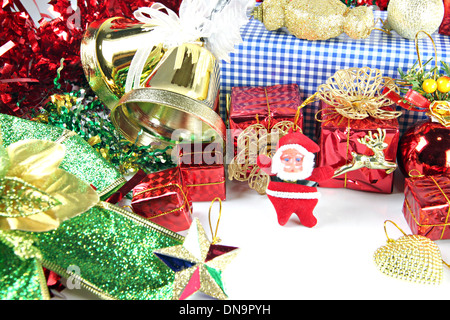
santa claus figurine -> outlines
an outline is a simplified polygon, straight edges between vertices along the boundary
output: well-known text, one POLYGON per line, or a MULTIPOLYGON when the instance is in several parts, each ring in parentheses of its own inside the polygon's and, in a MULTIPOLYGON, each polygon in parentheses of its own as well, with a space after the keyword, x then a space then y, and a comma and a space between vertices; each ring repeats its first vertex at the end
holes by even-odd
POLYGON ((317 190, 318 182, 330 179, 334 174, 333 170, 330 166, 315 168, 315 155, 320 149, 316 143, 300 132, 290 132, 278 141, 276 152, 272 158, 261 154, 257 159, 257 164, 265 173, 269 174, 271 179, 268 185, 266 192, 276 211, 280 225, 285 225, 293 213, 297 215, 302 225, 310 228, 316 225, 317 220, 313 213, 314 209, 317 205, 320 194, 317 190))

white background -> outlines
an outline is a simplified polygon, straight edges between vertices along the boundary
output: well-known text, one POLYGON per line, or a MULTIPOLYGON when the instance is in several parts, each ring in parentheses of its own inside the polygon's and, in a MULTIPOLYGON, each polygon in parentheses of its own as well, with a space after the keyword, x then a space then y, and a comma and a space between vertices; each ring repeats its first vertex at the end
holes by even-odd
MULTIPOLYGON (((227 200, 223 202, 222 214, 217 235, 223 240, 220 244, 239 247, 240 251, 238 255, 224 271, 223 278, 229 299, 238 300, 345 299, 389 299, 434 300, 450 298, 450 270, 444 266, 444 282, 440 285, 424 285, 391 278, 378 271, 373 260, 373 253, 380 247, 386 244, 387 239, 384 230, 384 221, 388 219, 393 220, 409 235, 410 230, 402 213, 403 195, 403 176, 396 170, 396 182, 393 194, 379 194, 341 189, 320 189, 322 197, 315 211, 318 222, 314 228, 307 228, 299 224, 297 217, 293 215, 285 227, 278 224, 275 211, 267 198, 248 188, 247 183, 234 181, 227 184, 227 200)), ((193 208, 195 217, 199 218, 211 240, 208 218, 209 202, 195 202, 193 208)), ((53 299, 97 299, 85 290, 66 290, 53 299)), ((450 263, 450 240, 436 240, 445 261, 450 263)), ((395 239, 403 235, 395 227, 389 224, 388 231, 390 238, 395 239)), ((33 1, 22 1, 32 14, 34 19, 38 19, 33 1)), ((47 0, 37 1, 41 11, 45 11, 47 0)), ((200 293, 196 293, 190 299, 210 299, 200 293)), ((215 203, 212 218, 214 224, 219 214, 215 203)))

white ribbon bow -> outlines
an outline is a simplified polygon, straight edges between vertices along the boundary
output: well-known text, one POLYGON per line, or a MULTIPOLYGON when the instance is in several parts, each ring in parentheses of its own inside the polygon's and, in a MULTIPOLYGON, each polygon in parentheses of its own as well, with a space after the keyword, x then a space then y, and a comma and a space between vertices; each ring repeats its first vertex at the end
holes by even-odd
MULTIPOLYGON (((212 22, 205 16, 201 16, 201 11, 196 11, 197 9, 194 1, 188 1, 190 6, 180 6, 180 16, 161 3, 154 3, 151 7, 145 8, 140 8, 134 12, 134 17, 139 21, 153 26, 148 38, 146 42, 136 52, 130 65, 125 86, 125 93, 140 86, 140 79, 147 59, 155 45, 161 44, 167 49, 181 45, 185 43, 190 43, 198 41, 201 37, 207 37, 211 34, 212 26, 212 22), (160 10, 166 10, 166 13, 160 10)), ((203 7, 202 11, 205 11, 203 7)))
POLYGON ((147 59, 154 47, 161 43, 166 50, 187 43, 197 43, 202 37, 206 42, 206 46, 217 59, 229 60, 228 53, 234 50, 234 45, 242 41, 240 34, 240 27, 248 21, 248 10, 254 6, 254 0, 183 0, 180 6, 178 15, 161 3, 154 3, 150 8, 140 8, 134 12, 134 17, 139 21, 151 25, 153 30, 149 33, 148 41, 137 50, 130 65, 125 86, 125 93, 140 86, 140 79, 147 59), (221 5, 220 11, 216 8, 221 5))

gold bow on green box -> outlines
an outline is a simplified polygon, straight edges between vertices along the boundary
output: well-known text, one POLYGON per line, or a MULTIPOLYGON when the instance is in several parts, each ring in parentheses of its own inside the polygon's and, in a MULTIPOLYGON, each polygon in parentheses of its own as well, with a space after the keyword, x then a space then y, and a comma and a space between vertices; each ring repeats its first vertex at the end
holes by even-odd
POLYGON ((65 155, 60 165, 60 168, 70 172, 94 187, 102 200, 106 198, 122 186, 126 181, 118 170, 106 160, 83 139, 72 131, 4 114, 0 114, 0 128, 2 132, 3 144, 6 147, 13 143, 23 140, 36 139, 52 141, 58 142, 66 147, 65 155))
POLYGON ((39 140, 23 140, 12 144, 6 148, 0 144, 0 257, 1 264, 0 275, 2 282, 2 288, 0 296, 7 299, 44 299, 49 297, 41 265, 42 255, 38 248, 34 246, 35 240, 31 232, 40 232, 49 231, 57 228, 61 222, 86 211, 95 205, 100 201, 98 194, 90 185, 64 170, 59 168, 65 154, 65 147, 57 142, 39 140))
POLYGON ((65 130, 5 115, 0 115, 3 143, 0 149, 0 269, 0 299, 48 299, 49 295, 42 269, 44 267, 73 282, 104 299, 167 299, 172 297, 174 274, 152 252, 156 250, 182 244, 183 237, 121 208, 100 200, 110 192, 115 170, 83 140, 77 140, 75 136, 68 136, 65 130), (92 166, 104 175, 101 180, 97 172, 92 172, 92 166))

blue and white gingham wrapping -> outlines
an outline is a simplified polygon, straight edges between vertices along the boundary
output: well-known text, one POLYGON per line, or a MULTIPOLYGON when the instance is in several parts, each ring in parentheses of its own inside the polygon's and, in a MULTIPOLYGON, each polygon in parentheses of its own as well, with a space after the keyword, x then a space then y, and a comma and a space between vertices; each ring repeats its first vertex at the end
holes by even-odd
MULTIPOLYGON (((378 30, 373 30, 369 38, 362 40, 354 40, 344 34, 338 37, 324 41, 311 41, 298 39, 284 30, 274 31, 267 31, 260 21, 252 19, 241 29, 242 43, 236 46, 235 52, 230 54, 230 63, 221 60, 221 84, 220 93, 221 115, 225 118, 226 108, 226 95, 231 93, 231 87, 246 86, 267 86, 281 84, 297 83, 303 100, 315 93, 318 86, 322 84, 338 70, 354 67, 367 67, 379 69, 384 76, 400 79, 398 68, 406 72, 418 59, 414 40, 404 39, 394 32, 390 35, 378 30)), ((317 124, 315 117, 319 105, 317 101, 303 109, 304 119, 304 133, 313 138, 317 124)), ((436 33, 432 34, 437 50, 437 62, 444 61, 450 64, 450 58, 447 50, 450 46, 450 37, 436 33)), ((405 110, 403 115, 399 119, 401 133, 420 119, 427 118, 424 114, 405 110)), ((435 56, 432 41, 426 37, 418 41, 421 60, 425 62, 435 56)), ((375 19, 386 19, 387 15, 386 11, 374 11, 375 19)), ((435 66, 433 61, 427 67, 435 66)))

